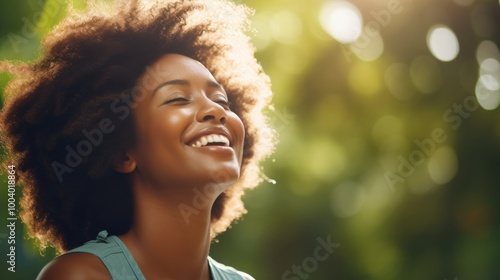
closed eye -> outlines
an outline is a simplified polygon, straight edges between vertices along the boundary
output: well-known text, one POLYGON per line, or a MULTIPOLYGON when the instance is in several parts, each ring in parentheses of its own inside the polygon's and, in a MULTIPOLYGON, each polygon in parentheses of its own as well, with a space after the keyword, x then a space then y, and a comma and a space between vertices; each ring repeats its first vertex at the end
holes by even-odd
POLYGON ((162 104, 166 104, 181 103, 185 103, 189 101, 188 99, 182 97, 178 97, 173 99, 168 100, 162 104))
POLYGON ((225 109, 230 110, 230 107, 229 102, 223 99, 219 100, 216 100, 215 102, 223 106, 225 109))

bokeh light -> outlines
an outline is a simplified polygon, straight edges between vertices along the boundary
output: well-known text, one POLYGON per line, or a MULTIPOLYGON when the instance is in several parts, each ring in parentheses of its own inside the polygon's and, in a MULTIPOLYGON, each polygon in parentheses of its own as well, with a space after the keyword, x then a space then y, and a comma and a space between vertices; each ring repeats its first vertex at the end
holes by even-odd
POLYGON ((363 19, 359 10, 354 4, 346 1, 329 1, 322 7, 320 14, 320 22, 323 28, 336 40, 341 43, 351 43, 357 40, 360 36, 362 32, 363 19))
POLYGON ((500 73, 500 62, 496 59, 492 58, 488 58, 484 60, 483 60, 480 65, 480 74, 487 74, 500 73))
POLYGON ((479 104, 484 110, 494 110, 499 106, 500 102, 500 53, 496 44, 491 41, 487 40, 481 42, 476 49, 476 59, 479 66, 479 75, 475 89, 475 94, 479 104))
POLYGON ((257 50, 261 51, 269 47, 273 39, 272 37, 272 33, 269 27, 270 23, 270 19, 272 16, 272 14, 268 12, 262 12, 254 15, 252 19, 253 25, 256 31, 255 37, 253 38, 253 42, 257 50))
MULTIPOLYGON (((425 279, 465 279, 486 280, 497 279, 500 274, 498 236, 500 221, 498 177, 500 152, 500 1, 494 0, 376 0, 370 1, 354 0, 284 1, 272 0, 229 0, 239 4, 247 4, 254 12, 247 32, 256 48, 256 56, 272 85, 274 107, 265 109, 269 116, 269 122, 280 136, 275 154, 262 165, 263 182, 257 189, 245 191, 243 198, 248 211, 243 220, 218 237, 209 250, 213 258, 248 273, 256 279, 285 279, 283 273, 313 256, 317 238, 331 237, 332 242, 342 244, 323 262, 318 262, 318 269, 306 275, 289 275, 288 279, 348 279, 352 280, 425 279)), ((40 34, 46 34, 64 14, 65 1, 49 0, 45 1, 0 1, 0 56, 17 62, 32 61, 39 57, 40 34)), ((53 250, 41 256, 33 240, 27 238, 26 227, 19 221, 16 279, 34 279, 43 266, 56 256, 53 250)), ((9 77, 0 73, 0 83, 2 90, 9 77)), ((2 270, 0 279, 11 279, 8 271, 2 270)), ((0 200, 7 201, 7 191, 0 191, 0 200)), ((0 212, 0 219, 6 221, 6 211, 0 212)), ((83 6, 86 0, 72 0, 83 6)))
POLYGON ((429 160, 428 165, 428 170, 431 178, 435 183, 439 184, 443 184, 447 183, 453 179, 457 173, 458 169, 458 159, 455 151, 452 147, 448 146, 444 146, 437 149, 434 153, 429 160))
POLYGON ((335 188, 332 192, 332 201, 331 203, 333 211, 338 217, 344 218, 352 216, 359 212, 362 208, 366 200, 366 195, 363 187, 358 184, 351 182, 345 182, 335 188))
POLYGON ((496 77, 490 74, 484 74, 480 76, 480 79, 482 83, 486 88, 487 89, 491 91, 495 91, 499 89, 499 79, 496 77))
POLYGON ((479 66, 485 60, 489 58, 493 58, 497 60, 500 60, 500 52, 497 45, 492 41, 488 40, 487 40, 480 42, 476 50, 476 60, 479 66))
POLYGON ((488 110, 493 110, 497 108, 500 103, 500 94, 499 83, 497 79, 491 75, 485 74, 486 75, 481 75, 476 84, 475 94, 479 104, 483 109, 488 110))
POLYGON ((334 179, 341 175, 347 164, 347 159, 344 150, 336 143, 327 139, 315 139, 313 143, 310 143, 307 148, 307 156, 305 159, 309 168, 308 173, 319 179, 334 179))
POLYGON ((442 25, 435 25, 428 30, 427 40, 427 44, 429 49, 434 56, 438 59, 446 62, 455 59, 459 52, 459 45, 458 40, 455 34, 449 27, 442 25))
POLYGON ((349 46, 351 50, 360 60, 368 62, 376 60, 383 54, 384 48, 384 43, 382 37, 378 31, 373 31, 366 27, 365 26, 364 31, 360 37, 353 43, 349 46))
POLYGON ((282 11, 272 16, 270 24, 271 32, 273 38, 280 43, 285 44, 294 44, 301 34, 302 32, 302 24, 300 19, 294 12, 288 11, 282 11))

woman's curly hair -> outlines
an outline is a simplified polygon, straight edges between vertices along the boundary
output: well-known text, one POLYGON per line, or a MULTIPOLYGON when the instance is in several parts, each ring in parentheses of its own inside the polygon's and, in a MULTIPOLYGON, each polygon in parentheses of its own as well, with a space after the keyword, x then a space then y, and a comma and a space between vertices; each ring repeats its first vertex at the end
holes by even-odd
POLYGON ((240 179, 217 199, 212 209, 212 237, 223 231, 246 211, 240 198, 245 189, 255 187, 261 180, 259 162, 272 153, 274 146, 274 134, 263 111, 270 104, 271 94, 269 80, 254 57, 254 50, 246 33, 249 29, 249 9, 225 0, 197 1, 138 0, 134 1, 118 0, 111 4, 93 2, 80 12, 69 6, 67 16, 42 40, 42 57, 33 63, 0 62, 0 72, 10 72, 12 77, 5 90, 6 100, 0 118, 3 145, 8 154, 3 161, 15 164, 23 186, 21 219, 28 225, 30 235, 40 239, 42 248, 50 244, 60 252, 72 249, 95 237, 100 230, 106 229, 111 234, 119 235, 129 230, 132 224, 133 202, 131 184, 127 176, 112 170, 112 160, 125 148, 134 143, 135 136, 132 117, 120 118, 113 106, 118 103, 131 110, 130 97, 136 89, 138 78, 148 71, 148 66, 167 53, 181 54, 199 61, 209 69, 219 83, 226 89, 232 109, 241 117, 246 129, 243 164, 240 179), (95 131, 103 126, 103 120, 108 127, 112 124, 114 129, 111 133, 101 132, 102 137, 95 131), (93 133, 93 139, 91 147, 88 135, 93 133))

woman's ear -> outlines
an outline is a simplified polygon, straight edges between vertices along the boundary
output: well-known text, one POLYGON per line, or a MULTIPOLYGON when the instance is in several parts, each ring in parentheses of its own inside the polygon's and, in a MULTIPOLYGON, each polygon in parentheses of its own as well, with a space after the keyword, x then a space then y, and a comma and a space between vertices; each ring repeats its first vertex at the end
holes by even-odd
POLYGON ((118 156, 117 155, 113 161, 113 169, 116 171, 120 173, 130 173, 135 170, 136 166, 136 162, 134 158, 128 153, 130 152, 122 152, 124 153, 120 153, 118 156))

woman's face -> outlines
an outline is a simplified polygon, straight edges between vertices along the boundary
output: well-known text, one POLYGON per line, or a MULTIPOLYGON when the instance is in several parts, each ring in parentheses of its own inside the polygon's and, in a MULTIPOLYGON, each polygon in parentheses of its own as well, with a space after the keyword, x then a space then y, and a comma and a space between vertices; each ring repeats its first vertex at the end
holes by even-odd
POLYGON ((238 179, 240 173, 245 131, 241 119, 229 109, 226 92, 207 69, 199 62, 188 57, 176 54, 167 54, 151 65, 139 80, 139 85, 143 90, 141 100, 136 101, 133 113, 135 118, 137 135, 136 146, 129 151, 136 164, 135 170, 142 180, 154 186, 178 188, 176 187, 198 186, 209 183, 213 183, 225 188, 238 179))

